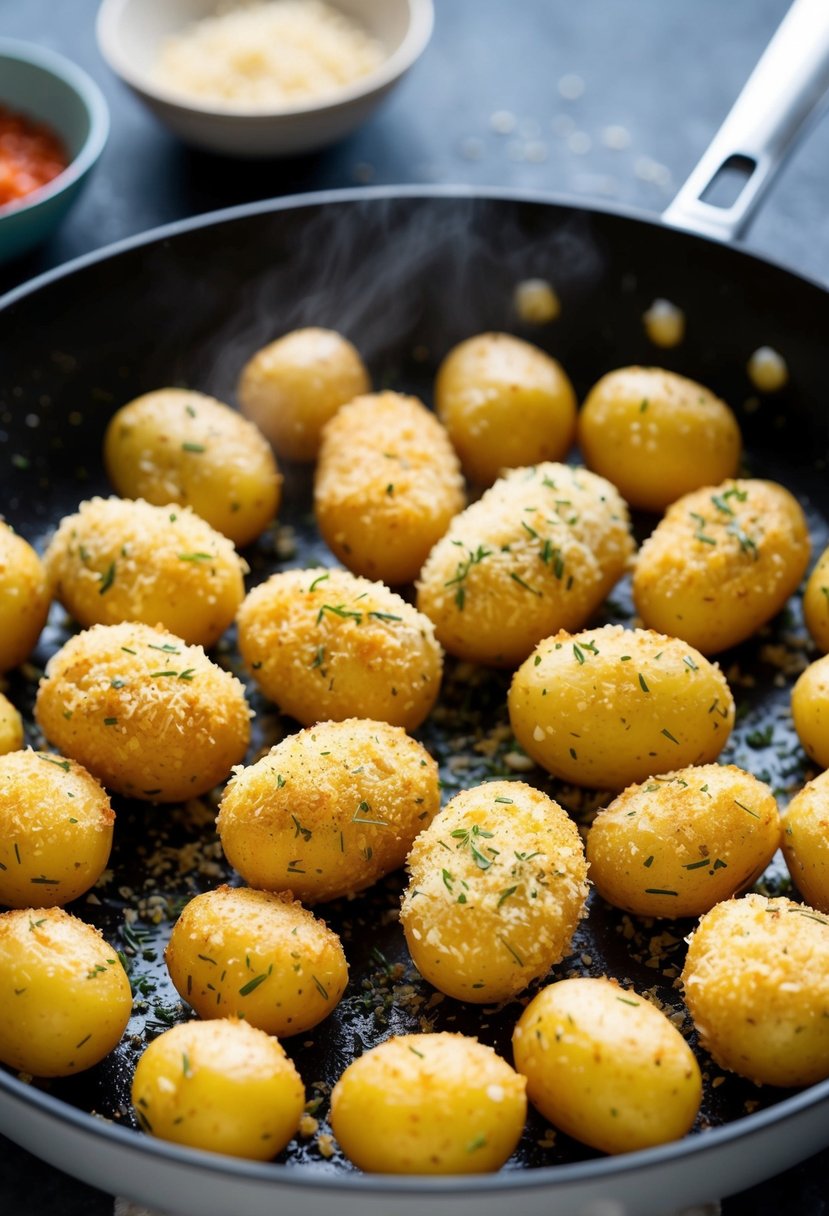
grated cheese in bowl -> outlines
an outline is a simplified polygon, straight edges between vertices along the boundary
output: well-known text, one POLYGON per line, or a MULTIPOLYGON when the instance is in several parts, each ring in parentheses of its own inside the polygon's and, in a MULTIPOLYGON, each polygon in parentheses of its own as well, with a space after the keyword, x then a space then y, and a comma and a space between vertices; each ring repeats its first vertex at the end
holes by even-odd
POLYGON ((263 0, 225 7, 164 40, 153 74, 154 82, 171 92, 208 103, 267 110, 286 108, 316 102, 329 96, 376 70, 386 57, 381 43, 338 9, 322 0, 263 0))

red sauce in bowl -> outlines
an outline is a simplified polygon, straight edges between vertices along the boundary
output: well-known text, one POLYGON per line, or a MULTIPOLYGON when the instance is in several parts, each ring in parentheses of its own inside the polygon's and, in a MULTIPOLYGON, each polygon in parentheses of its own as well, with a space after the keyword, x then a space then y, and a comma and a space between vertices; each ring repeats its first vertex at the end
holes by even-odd
POLYGON ((0 205, 19 202, 54 179, 67 167, 68 157, 61 140, 49 127, 0 105, 0 205))

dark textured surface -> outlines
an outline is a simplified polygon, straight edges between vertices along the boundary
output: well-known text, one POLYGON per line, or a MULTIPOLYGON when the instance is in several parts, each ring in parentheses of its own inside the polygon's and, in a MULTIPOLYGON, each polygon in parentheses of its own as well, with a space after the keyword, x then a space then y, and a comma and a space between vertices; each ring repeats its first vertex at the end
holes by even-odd
MULTIPOLYGON (((778 0, 724 5, 711 1, 668 8, 656 0, 586 0, 578 6, 523 0, 520 7, 497 0, 439 0, 436 36, 421 64, 371 123, 339 148, 312 158, 252 167, 184 151, 109 76, 97 56, 91 31, 94 5, 87 0, 73 0, 58 7, 48 0, 0 0, 0 34, 46 42, 87 66, 105 88, 112 108, 113 131, 108 149, 85 198, 53 241, 22 264, 0 268, 0 289, 91 248, 158 223, 217 207, 282 193, 364 182, 457 182, 576 193, 587 202, 622 201, 655 211, 662 208, 712 133, 786 6, 778 0), (610 124, 623 124, 631 134, 630 148, 615 151, 602 145, 602 131, 610 124), (558 81, 566 73, 578 73, 587 85, 583 97, 569 103, 559 95, 558 81), (490 120, 497 111, 508 111, 518 120, 514 131, 504 136, 493 131, 490 120), (586 140, 572 140, 573 134, 589 136, 593 146, 580 154, 586 140)), ((815 129, 795 155, 751 234, 750 248, 829 281, 829 239, 824 218, 829 172, 829 123, 815 129)), ((112 1202, 0 1141, 0 1207, 4 1212, 109 1214, 112 1202)), ((827 1211, 825 1176, 829 1153, 723 1205, 727 1216, 788 1211, 820 1216, 827 1211)), ((140 346, 150 348, 156 333, 139 335, 140 346)))

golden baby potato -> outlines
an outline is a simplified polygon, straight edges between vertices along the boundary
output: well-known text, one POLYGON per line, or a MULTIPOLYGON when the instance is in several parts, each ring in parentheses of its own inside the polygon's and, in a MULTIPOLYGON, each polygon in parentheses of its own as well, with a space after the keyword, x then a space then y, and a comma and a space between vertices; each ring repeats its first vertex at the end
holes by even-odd
POLYGON ((735 709, 731 691, 720 669, 682 641, 648 630, 628 630, 616 624, 572 634, 563 631, 541 642, 514 675, 507 699, 511 726, 519 744, 537 763, 562 780, 595 789, 620 790, 655 774, 714 761, 725 746, 733 726, 735 709))
POLYGON ((711 764, 686 767, 629 787, 596 816, 587 836, 587 854, 591 880, 601 896, 613 905, 638 915, 671 918, 701 915, 716 904, 750 887, 768 865, 780 842, 780 820, 775 798, 767 785, 736 766, 711 764))
POLYGON ((289 332, 256 352, 242 370, 236 390, 242 412, 256 424, 280 455, 295 461, 311 461, 317 457, 323 426, 348 401, 371 390, 369 374, 356 348, 339 333, 325 328, 311 327, 289 332))
POLYGON ((15 908, 64 905, 90 889, 104 871, 110 855, 115 817, 105 790, 80 764, 56 755, 26 749, 0 757, 0 903, 15 908))
POLYGON ((301 1033, 323 1021, 339 1002, 348 981, 348 967, 339 937, 290 895, 223 886, 195 897, 187 904, 173 929, 164 957, 174 986, 201 1018, 209 1019, 233 1016, 245 1019, 250 1025, 282 1038, 301 1033))
POLYGON ((682 1138, 692 1127, 701 1103, 702 1075, 692 1050, 668 1018, 648 1000, 606 978, 577 977, 552 983, 535 996, 518 1020, 512 1037, 516 1069, 527 1078, 528 1097, 547 1120, 570 1136, 601 1151, 613 1154, 636 1151, 682 1138))
POLYGON ((460 343, 447 353, 437 372, 434 388, 435 408, 458 453, 466 475, 474 482, 488 486, 507 468, 563 459, 575 439, 577 401, 571 382, 558 362, 533 344, 504 333, 482 333, 460 343))
POLYGON ((214 644, 231 623, 245 594, 243 576, 246 568, 230 541, 189 509, 174 503, 161 507, 137 500, 93 498, 80 504, 78 512, 63 518, 45 553, 45 565, 57 599, 82 627, 133 620, 166 628, 188 643, 208 647, 214 644))
POLYGON ((822 653, 829 652, 829 547, 820 556, 807 582, 803 597, 803 610, 806 626, 815 644, 822 653))
POLYGON ((51 600, 49 584, 43 565, 35 550, 7 524, 0 519, 0 673, 19 666, 31 653, 45 624, 51 600))
POLYGON ((782 851, 793 882, 809 904, 820 912, 829 912, 829 772, 824 771, 794 796, 783 815, 782 851))
POLYGON ((0 692, 0 756, 22 748, 24 743, 24 734, 22 718, 15 706, 0 692))
POLYGON ((216 824, 227 860, 250 885, 272 891, 289 891, 303 902, 314 903, 356 893, 403 864, 416 834, 432 820, 440 805, 438 766, 423 746, 398 727, 368 719, 351 719, 341 722, 323 722, 286 738, 255 764, 236 770, 224 793, 216 824))
POLYGON ((393 1036, 356 1059, 344 1070, 331 1095, 331 1127, 344 1154, 362 1171, 393 1174, 470 1174, 498 1170, 513 1152, 523 1131, 526 1115, 525 1081, 493 1049, 466 1035, 445 1032, 393 1036))
POLYGON ((315 514, 321 534, 337 558, 354 573, 391 584, 409 583, 417 576, 432 546, 446 531, 452 518, 465 506, 464 485, 457 456, 441 423, 418 399, 391 391, 358 397, 341 408, 324 427, 314 487, 315 514))
POLYGON ((444 659, 430 620, 385 586, 337 569, 314 568, 277 573, 249 593, 237 615, 239 649, 246 664, 264 692, 285 713, 307 726, 319 721, 364 717, 384 721, 411 731, 423 722, 438 697, 444 659))
POLYGON ((185 505, 240 547, 254 541, 275 517, 280 503, 282 480, 272 450, 262 433, 238 412, 214 398, 190 389, 164 388, 140 396, 116 411, 105 432, 103 454, 107 474, 119 494, 126 498, 141 499, 160 507, 170 503, 185 505))
POLYGON ((589 392, 579 416, 578 441, 587 466, 612 481, 630 506, 660 512, 681 496, 702 486, 715 485, 736 474, 739 466, 742 444, 740 429, 732 410, 705 387, 678 374, 658 368, 631 366, 605 374, 589 392))
POLYGON ((439 990, 457 999, 482 1004, 507 1001, 546 973, 566 955, 579 920, 585 913, 587 890, 584 851, 577 828, 564 810, 544 793, 519 781, 493 781, 457 794, 415 840, 407 864, 411 876, 401 907, 401 920, 411 956, 420 973, 439 990))
POLYGON ((791 702, 791 712, 795 728, 801 743, 808 755, 823 769, 829 768, 829 654, 810 664, 801 674, 792 689, 791 702))
POLYGON ((7 1067, 42 1077, 68 1076, 92 1067, 112 1051, 120 1040, 132 1012, 131 985, 117 954, 96 929, 59 908, 36 907, 0 913, 0 1059, 7 1067))
POLYGON ((116 625, 98 625, 71 638, 50 660, 38 689, 34 716, 46 736, 63 755, 75 759, 111 790, 134 798, 170 803, 200 795, 222 781, 245 755, 250 735, 250 714, 241 682, 210 661, 201 647, 189 646, 171 633, 135 622, 116 625))
POLYGON ((691 937, 682 976, 685 1000, 703 1045, 720 1066, 758 1083, 786 1087, 809 1085, 829 1077, 829 919, 817 911, 784 898, 752 894, 718 904, 703 916, 691 937))
POLYGON ((417 586, 417 607, 434 622, 438 641, 451 653, 468 661, 515 668, 540 640, 563 628, 574 630, 584 625, 625 571, 633 550, 627 508, 612 485, 586 470, 548 462, 531 468, 512 470, 453 520, 445 536, 435 545, 422 570, 417 586))
POLYGON ((770 481, 736 480, 694 491, 673 503, 639 552, 633 576, 633 594, 636 607, 645 625, 683 639, 705 654, 717 653, 748 638, 781 610, 800 583, 810 556, 809 526, 798 502, 784 487, 770 481))
POLYGON ((269 1160, 283 1149, 296 1132, 304 1110, 305 1090, 296 1068, 277 1039, 237 1018, 226 1018, 203 1022, 193 1021, 170 1028, 149 1044, 138 1061, 132 1084, 132 1102, 140 1128, 153 1136, 190 1147, 261 1161, 269 1160))

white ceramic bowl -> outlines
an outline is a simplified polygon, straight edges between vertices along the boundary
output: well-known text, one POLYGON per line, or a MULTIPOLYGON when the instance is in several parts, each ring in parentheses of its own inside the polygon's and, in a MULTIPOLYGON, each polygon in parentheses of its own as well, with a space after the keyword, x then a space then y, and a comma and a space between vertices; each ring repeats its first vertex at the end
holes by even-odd
POLYGON ((321 102, 268 110, 216 104, 212 105, 186 99, 156 84, 151 75, 163 39, 216 10, 216 0, 103 0, 98 13, 97 34, 100 50, 109 65, 166 126, 187 143, 221 153, 244 157, 267 157, 308 152, 334 142, 358 127, 419 57, 430 39, 434 20, 433 0, 329 0, 381 42, 387 55, 376 70, 321 102))

